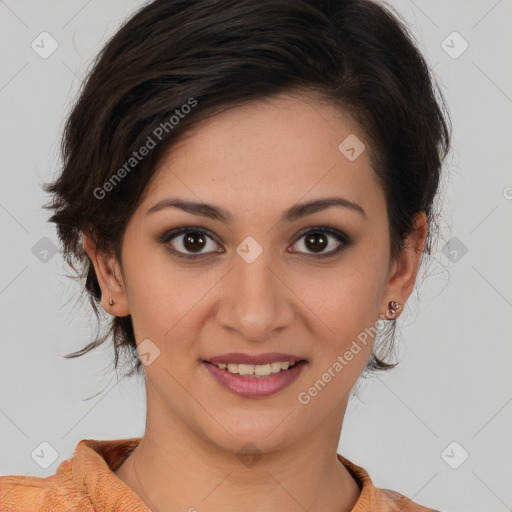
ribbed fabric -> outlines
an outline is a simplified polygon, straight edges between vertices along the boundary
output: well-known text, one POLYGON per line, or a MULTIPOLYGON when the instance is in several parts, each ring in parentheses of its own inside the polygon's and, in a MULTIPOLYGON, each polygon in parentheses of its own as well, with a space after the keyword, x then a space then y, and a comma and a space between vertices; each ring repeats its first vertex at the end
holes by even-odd
MULTIPOLYGON (((116 440, 106 440, 84 439, 79 442, 72 457, 61 462, 55 474, 44 478, 31 476, 13 475, 0 477, 0 512, 152 512, 137 494, 113 473, 140 442, 141 438, 129 438, 116 440)), ((439 512, 419 505, 399 493, 375 487, 367 472, 338 453, 338 459, 351 472, 361 489, 361 494, 352 512, 439 512)))

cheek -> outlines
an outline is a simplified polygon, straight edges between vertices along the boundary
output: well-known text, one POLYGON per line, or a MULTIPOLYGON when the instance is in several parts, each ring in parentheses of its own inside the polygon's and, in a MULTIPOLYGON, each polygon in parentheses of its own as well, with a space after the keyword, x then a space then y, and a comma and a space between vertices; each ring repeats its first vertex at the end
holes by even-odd
POLYGON ((127 281, 126 292, 137 342, 149 337, 161 337, 163 333, 172 327, 176 313, 176 305, 182 304, 181 299, 173 300, 173 306, 169 305, 169 300, 172 295, 178 296, 183 286, 178 286, 179 279, 171 280, 170 265, 166 266, 160 250, 156 246, 150 249, 147 243, 137 242, 127 237, 124 246, 123 262, 127 281))
MULTIPOLYGON (((313 297, 310 307, 321 320, 318 324, 325 335, 316 337, 319 352, 324 354, 320 359, 325 359, 327 353, 331 359, 349 348, 353 341, 363 339, 371 345, 372 339, 364 334, 368 328, 374 325, 378 319, 378 311, 379 297, 378 292, 369 273, 357 272, 335 279, 331 279, 322 292, 313 297)), ((366 351, 365 344, 361 344, 361 353, 366 351)))
POLYGON ((372 316, 378 311, 381 297, 386 285, 387 268, 386 245, 379 244, 377 240, 366 239, 368 240, 352 248, 336 268, 325 277, 322 287, 316 287, 318 300, 334 319, 347 321, 347 315, 352 319, 363 320, 372 316))
POLYGON ((220 278, 217 272, 198 267, 192 270, 176 265, 162 250, 153 248, 144 259, 143 249, 133 252, 126 260, 125 266, 129 285, 127 294, 137 343, 149 337, 162 351, 171 354, 190 349, 190 340, 197 336, 197 328, 207 317, 207 292, 213 288, 220 278))
POLYGON ((318 276, 308 287, 315 292, 309 295, 311 301, 307 304, 321 320, 325 328, 322 329, 326 336, 317 338, 323 354, 330 354, 331 360, 334 354, 343 353, 355 340, 361 347, 360 355, 371 353, 372 340, 379 318, 381 300, 386 287, 387 267, 387 243, 380 237, 376 236, 359 246, 354 246, 354 250, 347 254, 343 262, 320 280, 318 276))
MULTIPOLYGON (((376 322, 385 281, 385 270, 387 243, 381 231, 375 230, 370 234, 365 234, 338 260, 329 265, 321 266, 290 267, 284 271, 290 273, 289 277, 283 276, 295 293, 290 300, 299 311, 299 317, 307 318, 317 340, 316 345, 329 352, 340 351, 369 326, 376 322)), ((214 288, 225 273, 221 267, 178 264, 160 247, 127 237, 123 259, 128 283, 127 292, 134 329, 137 341, 149 338, 167 351, 178 352, 187 348, 185 342, 180 346, 179 340, 189 340, 197 336, 197 330, 206 324, 214 306, 209 300, 208 291, 219 300, 214 288)))

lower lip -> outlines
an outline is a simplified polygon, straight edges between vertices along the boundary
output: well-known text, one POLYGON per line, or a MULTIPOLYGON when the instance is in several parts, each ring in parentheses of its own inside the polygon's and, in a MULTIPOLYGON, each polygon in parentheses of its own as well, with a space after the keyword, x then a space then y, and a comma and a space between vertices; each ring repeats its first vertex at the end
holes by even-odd
POLYGON ((283 389, 296 380, 306 363, 305 360, 297 363, 292 367, 288 369, 267 377, 244 377, 219 368, 211 363, 203 362, 210 373, 221 386, 239 396, 253 398, 269 396, 283 389))

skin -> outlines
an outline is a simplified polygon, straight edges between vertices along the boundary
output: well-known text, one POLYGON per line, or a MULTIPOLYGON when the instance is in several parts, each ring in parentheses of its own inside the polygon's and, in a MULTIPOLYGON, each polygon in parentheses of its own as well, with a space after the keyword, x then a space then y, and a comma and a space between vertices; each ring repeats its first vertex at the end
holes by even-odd
POLYGON ((364 369, 374 344, 371 335, 358 354, 305 406, 297 400, 298 393, 308 390, 349 348, 358 335, 389 311, 388 302, 394 300, 404 305, 412 291, 427 233, 427 220, 423 212, 416 215, 416 227, 396 261, 390 258, 389 228, 384 193, 370 164, 369 143, 351 118, 333 106, 302 95, 279 95, 270 100, 253 102, 223 112, 201 123, 161 161, 125 231, 120 262, 113 255, 96 252, 93 241, 84 234, 84 245, 94 265, 102 291, 102 306, 114 316, 132 315, 137 344, 148 338, 160 349, 160 355, 146 367, 147 419, 143 440, 114 473, 156 511, 198 510, 205 511, 290 511, 351 510, 361 493, 357 483, 336 456, 344 416, 351 389, 364 369), (264 398, 242 398, 220 387, 200 361, 229 352, 263 353, 281 352, 306 358, 308 363, 296 381, 278 393, 264 398), (234 216, 230 225, 170 207, 146 216, 149 208, 168 196, 207 202, 228 210, 234 216), (365 216, 349 208, 335 206, 289 223, 279 221, 281 214, 295 204, 330 196, 341 196, 363 207, 365 216), (168 230, 184 226, 199 226, 210 231, 212 237, 185 246, 183 234, 166 243, 184 254, 203 254, 202 259, 186 260, 173 256, 157 238, 168 230), (330 234, 325 247, 318 249, 299 231, 328 224, 346 234, 353 240, 337 254, 323 259, 315 255, 328 253, 340 245, 330 234), (349 161, 337 148, 349 134, 355 134, 368 148, 355 161, 349 161), (264 250, 250 265, 235 250, 250 235, 264 250), (249 442, 261 457, 251 468, 242 463, 237 454, 249 442))

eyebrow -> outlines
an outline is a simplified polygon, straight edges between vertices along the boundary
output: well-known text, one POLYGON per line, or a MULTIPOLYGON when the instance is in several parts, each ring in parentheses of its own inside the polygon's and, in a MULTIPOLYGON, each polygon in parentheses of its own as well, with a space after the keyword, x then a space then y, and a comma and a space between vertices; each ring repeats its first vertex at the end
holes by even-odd
MULTIPOLYGON (((220 221, 224 223, 230 223, 233 219, 233 215, 223 208, 206 203, 198 202, 176 198, 167 198, 160 201, 147 210, 146 215, 151 214, 166 208, 177 208, 194 215, 205 217, 220 221)), ((292 222, 304 217, 324 210, 333 206, 338 206, 346 208, 358 213, 366 218, 366 213, 362 207, 356 203, 340 197, 327 197, 300 204, 295 205, 283 213, 280 220, 286 222, 292 222)))

